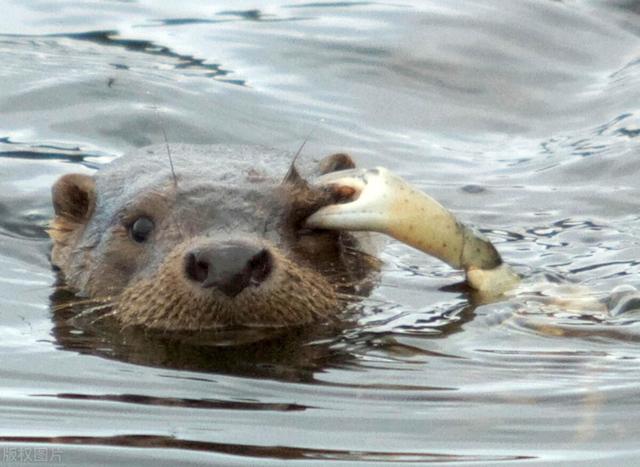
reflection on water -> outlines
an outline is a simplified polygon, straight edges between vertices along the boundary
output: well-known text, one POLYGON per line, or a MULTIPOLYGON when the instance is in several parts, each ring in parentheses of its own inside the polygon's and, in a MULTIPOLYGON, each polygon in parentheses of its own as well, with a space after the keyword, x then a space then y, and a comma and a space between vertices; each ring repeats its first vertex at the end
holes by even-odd
POLYGON ((9 2, 0 17, 0 249, 0 407, 0 465, 8 448, 56 447, 65 465, 167 465, 291 460, 483 463, 516 462, 562 464, 620 465, 638 459, 638 372, 640 365, 638 312, 608 313, 548 306, 539 279, 594 300, 613 300, 611 291, 640 286, 638 192, 640 29, 637 2, 466 2, 292 2, 259 7, 245 0, 212 4, 188 0, 161 2, 9 2), (490 237, 507 260, 528 276, 531 290, 498 303, 481 304, 461 283, 461 273, 392 241, 381 254, 384 264, 378 287, 339 323, 266 335, 259 333, 216 335, 217 344, 110 328, 109 323, 60 305, 70 298, 53 287, 45 229, 50 213, 49 189, 57 177, 71 171, 89 173, 131 148, 164 141, 163 130, 171 142, 264 144, 294 151, 308 134, 307 153, 320 156, 338 150, 351 152, 362 166, 386 165, 431 194, 490 237))

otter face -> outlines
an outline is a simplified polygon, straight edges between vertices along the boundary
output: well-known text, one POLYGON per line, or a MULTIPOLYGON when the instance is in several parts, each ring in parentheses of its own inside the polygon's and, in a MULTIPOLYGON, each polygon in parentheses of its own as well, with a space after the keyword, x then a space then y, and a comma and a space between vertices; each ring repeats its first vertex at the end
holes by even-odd
MULTIPOLYGON (((292 165, 284 179, 291 156, 276 151, 250 147, 176 145, 171 147, 175 172, 171 170, 165 146, 153 147, 120 158, 93 176, 74 174, 63 176, 53 187, 54 218, 49 232, 53 241, 52 260, 78 295, 113 303, 114 315, 123 325, 135 325, 164 330, 187 330, 210 329, 222 326, 281 326, 303 324, 330 316, 339 310, 338 292, 366 276, 371 266, 370 258, 357 250, 355 238, 344 232, 312 231, 303 228, 304 220, 315 211, 348 195, 311 187, 292 165)), ((310 177, 355 166, 348 156, 341 154, 327 157, 304 175, 310 177)))

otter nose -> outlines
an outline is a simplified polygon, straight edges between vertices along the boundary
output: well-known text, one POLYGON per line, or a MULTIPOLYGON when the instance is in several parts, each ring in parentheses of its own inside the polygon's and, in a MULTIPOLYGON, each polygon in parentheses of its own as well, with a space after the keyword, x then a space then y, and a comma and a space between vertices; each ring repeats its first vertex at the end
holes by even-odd
POLYGON ((224 243, 196 248, 187 254, 185 260, 185 271, 188 278, 198 283, 204 288, 216 288, 232 299, 248 286, 256 286, 263 282, 269 275, 272 269, 272 257, 268 250, 262 247, 245 243, 224 243))

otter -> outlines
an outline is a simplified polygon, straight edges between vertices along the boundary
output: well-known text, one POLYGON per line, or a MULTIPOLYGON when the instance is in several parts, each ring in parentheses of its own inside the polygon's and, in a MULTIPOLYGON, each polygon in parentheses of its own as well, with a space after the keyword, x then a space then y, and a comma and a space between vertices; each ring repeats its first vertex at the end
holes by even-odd
POLYGON ((616 289, 608 301, 593 299, 588 292, 560 289, 553 293, 546 282, 531 290, 520 287, 521 279, 503 260, 493 244, 434 200, 385 168, 356 169, 352 158, 340 152, 318 161, 300 161, 287 152, 252 146, 204 146, 176 144, 147 147, 119 158, 94 175, 67 174, 58 180, 52 190, 55 215, 49 230, 53 242, 51 261, 60 271, 68 287, 89 303, 105 309, 121 326, 170 331, 212 330, 233 327, 289 327, 322 321, 340 314, 346 302, 362 297, 373 285, 368 280, 378 265, 370 244, 363 240, 362 232, 379 232, 397 239, 464 271, 475 302, 486 303, 515 293, 552 296, 551 303, 618 314, 638 305, 640 296, 635 289, 616 289))
POLYGON ((377 265, 361 238, 344 230, 309 229, 304 221, 318 209, 350 199, 354 191, 347 187, 313 185, 313 180, 319 176, 356 167, 350 156, 336 153, 319 161, 301 161, 286 151, 250 146, 166 144, 140 149, 118 158, 92 175, 68 174, 61 177, 52 188, 54 216, 48 231, 52 240, 51 262, 60 272, 67 287, 86 302, 109 310, 109 314, 123 327, 140 327, 165 331, 193 331, 238 326, 295 326, 335 316, 377 265))

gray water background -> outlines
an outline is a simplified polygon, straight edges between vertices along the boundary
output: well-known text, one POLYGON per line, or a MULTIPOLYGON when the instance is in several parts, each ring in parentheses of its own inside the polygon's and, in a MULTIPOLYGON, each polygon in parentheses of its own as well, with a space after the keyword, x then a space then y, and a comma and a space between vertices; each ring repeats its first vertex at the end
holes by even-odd
POLYGON ((171 142, 264 144, 294 151, 308 136, 307 154, 348 151, 363 165, 386 165, 440 200, 464 220, 482 228, 507 260, 523 270, 548 274, 583 284, 596 296, 605 296, 618 284, 640 285, 639 257, 640 3, 636 1, 396 1, 392 2, 102 1, 0 1, 0 442, 0 465, 26 464, 35 452, 61 465, 176 465, 280 463, 431 462, 436 463, 630 465, 640 459, 639 319, 634 313, 615 318, 544 310, 525 300, 474 307, 465 292, 444 288, 463 277, 437 261, 393 241, 385 248, 380 283, 359 314, 358 324, 335 335, 296 338, 286 352, 265 356, 263 350, 206 355, 212 367, 176 365, 174 359, 148 361, 147 349, 135 350, 72 328, 61 343, 49 306, 55 278, 47 260, 48 242, 44 229, 51 214, 49 189, 59 175, 70 172, 89 173, 132 148, 163 141, 163 128, 171 142))

